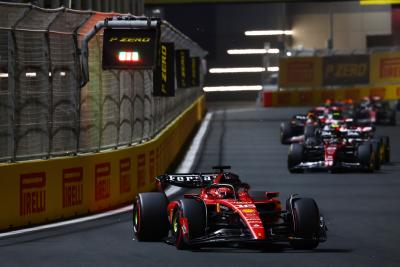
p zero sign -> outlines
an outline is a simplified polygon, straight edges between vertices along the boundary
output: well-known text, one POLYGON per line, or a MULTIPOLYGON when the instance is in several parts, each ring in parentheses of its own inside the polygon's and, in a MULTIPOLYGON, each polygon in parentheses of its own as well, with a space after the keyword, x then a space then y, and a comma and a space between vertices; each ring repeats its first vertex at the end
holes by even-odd
POLYGON ((148 29, 105 29, 103 39, 103 50, 102 65, 103 69, 146 69, 153 68, 156 63, 156 56, 158 40, 157 28, 150 28, 148 29))
POLYGON ((191 86, 197 87, 200 86, 200 58, 198 57, 190 57, 190 64, 191 82, 191 86))
POLYGON ((190 63, 189 50, 183 49, 179 50, 176 50, 176 62, 177 80, 177 84, 179 88, 186 88, 191 87, 191 79, 190 75, 191 75, 190 67, 190 63))
POLYGON ((159 52, 157 65, 154 71, 153 80, 154 78, 154 89, 153 96, 175 96, 175 54, 174 43, 167 43, 161 42, 159 48, 159 52))
POLYGON ((328 56, 323 58, 323 85, 344 85, 365 84, 369 83, 369 55, 344 55, 342 56, 328 56))

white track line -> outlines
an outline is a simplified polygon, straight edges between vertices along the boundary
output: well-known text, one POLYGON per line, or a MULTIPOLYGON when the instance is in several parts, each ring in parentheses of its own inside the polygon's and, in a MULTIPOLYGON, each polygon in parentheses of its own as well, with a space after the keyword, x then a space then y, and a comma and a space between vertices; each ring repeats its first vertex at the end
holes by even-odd
MULTIPOLYGON (((133 206, 129 205, 121 208, 93 215, 61 222, 48 224, 24 229, 0 233, 0 238, 4 238, 46 230, 67 226, 90 221, 99 219, 123 213, 133 210, 133 206)), ((180 173, 185 173, 190 172, 193 167, 194 162, 198 151, 200 147, 207 132, 212 115, 212 113, 207 113, 207 114, 200 127, 200 128, 192 142, 189 149, 186 154, 183 160, 176 171, 180 173)), ((170 195, 178 191, 180 189, 177 187, 171 187, 167 189, 166 194, 170 195)))
MULTIPOLYGON (((202 144, 207 132, 213 113, 209 111, 206 115, 200 127, 189 148, 186 153, 184 158, 181 162, 176 171, 176 173, 188 173, 192 171, 193 166, 195 162, 196 156, 202 144)), ((170 186, 164 191, 168 196, 177 192, 182 188, 174 186, 170 186)))
POLYGON ((29 228, 18 230, 2 233, 0 234, 0 238, 10 237, 19 235, 24 234, 31 233, 44 230, 47 230, 60 227, 86 222, 103 218, 123 213, 130 211, 133 209, 133 205, 129 205, 118 209, 94 215, 82 217, 83 218, 74 219, 61 222, 48 224, 29 228))

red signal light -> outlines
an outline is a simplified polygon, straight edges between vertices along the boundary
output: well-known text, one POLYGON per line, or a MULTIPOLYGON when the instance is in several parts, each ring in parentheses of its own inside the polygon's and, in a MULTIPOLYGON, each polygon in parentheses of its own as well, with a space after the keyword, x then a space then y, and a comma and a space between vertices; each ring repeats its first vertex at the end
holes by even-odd
POLYGON ((121 62, 138 62, 140 60, 139 55, 139 53, 134 51, 120 51, 118 55, 118 60, 121 62))

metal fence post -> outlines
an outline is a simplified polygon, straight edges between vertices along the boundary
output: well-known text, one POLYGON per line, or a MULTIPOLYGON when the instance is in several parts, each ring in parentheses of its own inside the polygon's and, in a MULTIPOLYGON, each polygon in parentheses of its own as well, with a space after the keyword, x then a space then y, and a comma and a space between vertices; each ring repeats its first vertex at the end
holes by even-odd
POLYGON ((51 57, 50 38, 50 33, 49 33, 51 25, 56 21, 61 12, 65 12, 64 11, 64 10, 58 12, 56 16, 53 19, 47 26, 46 32, 45 35, 46 43, 47 47, 46 48, 48 56, 48 68, 49 72, 48 77, 49 81, 48 102, 48 109, 49 115, 48 113, 49 118, 47 123, 48 129, 48 158, 52 157, 51 156, 52 151, 53 147, 53 137, 54 115, 54 110, 53 106, 54 92, 53 84, 54 78, 53 80, 54 73, 52 67, 53 66, 51 57))
POLYGON ((11 111, 10 117, 11 125, 11 144, 12 142, 11 149, 11 162, 16 162, 16 156, 17 144, 16 137, 15 108, 15 86, 16 82, 15 65, 16 48, 15 43, 15 31, 14 27, 9 31, 8 46, 8 76, 9 74, 8 81, 9 99, 9 103, 11 111))

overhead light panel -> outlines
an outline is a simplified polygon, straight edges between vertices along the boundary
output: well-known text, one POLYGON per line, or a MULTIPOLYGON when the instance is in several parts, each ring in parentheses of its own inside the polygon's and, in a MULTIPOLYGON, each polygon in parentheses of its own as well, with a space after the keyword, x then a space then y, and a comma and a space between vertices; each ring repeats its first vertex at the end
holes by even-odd
POLYGON ((253 31, 246 31, 245 34, 247 36, 266 36, 283 35, 293 35, 293 31, 291 30, 255 30, 253 31))
POLYGON ((280 50, 276 48, 271 48, 267 50, 267 53, 270 54, 279 54, 280 52, 280 50))
POLYGON ((212 68, 208 71, 211 73, 249 73, 260 72, 264 72, 266 69, 263 67, 238 67, 236 68, 212 68))
POLYGON ((271 66, 273 67, 268 67, 267 70, 269 72, 275 72, 279 71, 279 67, 275 66, 271 66))
POLYGON ((277 54, 281 51, 279 49, 275 48, 271 48, 269 49, 231 49, 227 50, 227 53, 231 55, 239 55, 256 54, 277 54))
POLYGON ((259 91, 263 89, 262 85, 244 85, 240 86, 222 86, 204 87, 203 90, 205 92, 216 92, 241 91, 259 91))
POLYGON ((227 53, 232 55, 249 54, 265 54, 267 53, 267 49, 231 49, 226 51, 228 52, 227 53))
POLYGON ((26 72, 26 77, 36 77, 36 72, 26 72))

